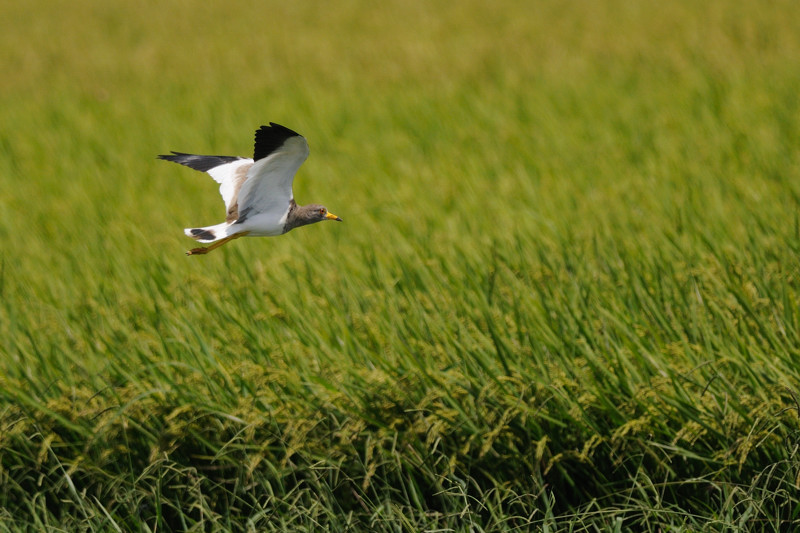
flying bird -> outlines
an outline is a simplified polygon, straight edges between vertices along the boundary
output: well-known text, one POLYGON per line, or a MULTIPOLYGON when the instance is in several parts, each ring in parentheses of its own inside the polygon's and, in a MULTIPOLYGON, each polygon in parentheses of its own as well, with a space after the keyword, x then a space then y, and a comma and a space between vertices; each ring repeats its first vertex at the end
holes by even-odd
POLYGON ((226 221, 212 226, 184 229, 185 234, 201 243, 212 243, 207 247, 196 248, 186 251, 187 255, 205 254, 238 237, 278 236, 300 226, 327 220, 343 221, 320 204, 298 205, 294 200, 292 186, 294 175, 309 155, 309 147, 304 137, 286 127, 270 122, 269 126, 262 126, 255 132, 255 148, 253 157, 195 155, 173 151, 171 155, 158 155, 159 159, 170 161, 207 173, 220 185, 220 193, 225 203, 226 211, 226 221))

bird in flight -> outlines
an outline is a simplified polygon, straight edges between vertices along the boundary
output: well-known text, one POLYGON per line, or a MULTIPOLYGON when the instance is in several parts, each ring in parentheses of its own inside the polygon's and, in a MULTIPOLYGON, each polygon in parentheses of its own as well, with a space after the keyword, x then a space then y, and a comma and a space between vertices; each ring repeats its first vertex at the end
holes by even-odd
POLYGON ((185 253, 189 255, 205 254, 236 238, 281 235, 297 227, 326 220, 343 221, 320 204, 298 205, 294 200, 292 186, 294 175, 308 156, 309 148, 305 138, 286 127, 270 122, 269 126, 262 126, 256 131, 254 155, 252 159, 235 156, 219 156, 195 155, 173 151, 171 155, 158 155, 159 159, 170 161, 207 173, 220 185, 220 193, 226 205, 226 222, 211 226, 184 229, 186 235, 211 246, 191 249, 185 253))

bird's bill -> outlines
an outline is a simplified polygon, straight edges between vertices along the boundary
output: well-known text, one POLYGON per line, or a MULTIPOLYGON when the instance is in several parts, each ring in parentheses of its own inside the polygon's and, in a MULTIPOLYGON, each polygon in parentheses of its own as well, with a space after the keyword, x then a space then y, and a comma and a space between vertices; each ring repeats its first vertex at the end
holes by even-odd
POLYGON ((336 215, 332 213, 328 212, 326 215, 326 218, 329 219, 338 221, 342 221, 342 219, 336 215))

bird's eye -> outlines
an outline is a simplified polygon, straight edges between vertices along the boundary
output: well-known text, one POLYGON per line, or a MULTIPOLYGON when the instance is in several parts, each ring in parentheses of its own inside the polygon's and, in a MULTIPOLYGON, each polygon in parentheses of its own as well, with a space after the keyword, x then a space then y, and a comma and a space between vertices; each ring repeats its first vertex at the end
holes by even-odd
POLYGON ((319 209, 319 211, 320 215, 324 215, 325 214, 325 210, 326 209, 323 208, 319 209))

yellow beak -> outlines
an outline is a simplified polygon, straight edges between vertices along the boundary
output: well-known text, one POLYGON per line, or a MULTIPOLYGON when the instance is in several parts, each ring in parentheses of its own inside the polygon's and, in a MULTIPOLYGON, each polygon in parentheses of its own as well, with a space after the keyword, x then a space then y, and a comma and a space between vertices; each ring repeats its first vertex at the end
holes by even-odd
POLYGON ((342 221, 342 219, 336 215, 332 213, 328 212, 326 215, 326 218, 338 221, 342 221))

